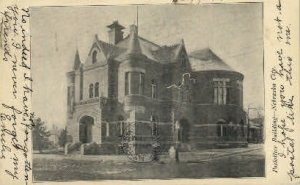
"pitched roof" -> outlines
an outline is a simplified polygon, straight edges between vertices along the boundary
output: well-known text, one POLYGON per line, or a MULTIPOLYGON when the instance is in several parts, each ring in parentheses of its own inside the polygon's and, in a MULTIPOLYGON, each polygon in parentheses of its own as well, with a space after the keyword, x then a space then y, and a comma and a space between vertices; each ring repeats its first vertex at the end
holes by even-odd
POLYGON ((208 71, 217 70, 230 71, 234 71, 232 68, 223 61, 213 52, 212 52, 210 48, 204 48, 206 49, 198 50, 194 51, 189 54, 189 59, 193 70, 196 71, 208 71))
MULTIPOLYGON (((179 43, 169 46, 160 46, 138 35, 137 31, 137 27, 135 25, 131 25, 131 30, 129 35, 128 35, 122 40, 115 45, 107 43, 103 41, 98 39, 96 34, 93 44, 98 46, 102 51, 107 60, 109 58, 114 58, 117 60, 121 61, 126 58, 128 54, 137 53, 141 54, 152 60, 162 63, 169 63, 173 61, 179 57, 180 51, 184 48, 184 44, 183 40, 179 43)), ((92 51, 92 47, 90 51, 92 51)), ((118 24, 114 23, 112 24, 118 24)))
POLYGON ((126 49, 118 47, 112 44, 110 44, 100 40, 97 40, 97 43, 98 45, 101 49, 107 59, 109 58, 113 58, 117 56, 126 51, 126 49))
POLYGON ((157 60, 153 54, 152 51, 160 48, 160 46, 139 36, 134 34, 129 34, 129 35, 125 37, 122 41, 119 42, 116 46, 120 48, 124 48, 128 51, 117 57, 117 59, 122 60, 128 53, 133 52, 133 49, 134 48, 135 48, 134 51, 135 50, 144 55, 150 59, 155 60, 157 60))
POLYGON ((163 63, 169 63, 173 61, 178 57, 181 50, 183 46, 181 45, 183 44, 176 44, 174 45, 168 46, 164 46, 160 48, 157 50, 153 51, 153 53, 158 61, 161 61, 163 63))

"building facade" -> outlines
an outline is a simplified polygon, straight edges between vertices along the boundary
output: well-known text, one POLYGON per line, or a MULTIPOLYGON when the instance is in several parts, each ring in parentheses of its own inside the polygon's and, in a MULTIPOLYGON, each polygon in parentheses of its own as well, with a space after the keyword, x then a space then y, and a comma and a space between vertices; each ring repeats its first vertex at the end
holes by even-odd
POLYGON ((183 39, 177 44, 166 46, 160 46, 138 35, 138 28, 134 25, 130 25, 130 33, 124 37, 123 31, 124 27, 115 20, 108 28, 109 43, 100 40, 96 34, 85 62, 81 61, 78 51, 76 51, 73 70, 67 73, 68 84, 67 113, 67 130, 72 143, 80 143, 84 144, 95 143, 99 145, 101 149, 106 150, 110 153, 120 153, 119 149, 125 134, 129 133, 133 136, 131 140, 134 153, 142 153, 151 150, 154 139, 160 146, 166 152, 172 144, 183 150, 191 150, 206 147, 216 147, 247 146, 247 129, 245 115, 243 108, 243 74, 235 71, 208 48, 187 53, 183 39))

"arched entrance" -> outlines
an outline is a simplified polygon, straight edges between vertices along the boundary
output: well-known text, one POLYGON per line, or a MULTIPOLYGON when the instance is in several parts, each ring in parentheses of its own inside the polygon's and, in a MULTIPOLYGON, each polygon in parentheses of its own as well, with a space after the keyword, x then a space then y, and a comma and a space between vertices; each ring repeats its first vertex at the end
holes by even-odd
POLYGON ((92 127, 94 123, 94 119, 92 117, 88 116, 83 116, 79 121, 79 141, 83 143, 88 143, 92 142, 92 127))
POLYGON ((178 138, 179 142, 183 143, 187 143, 189 140, 190 125, 188 121, 189 120, 183 119, 182 118, 179 122, 178 138))

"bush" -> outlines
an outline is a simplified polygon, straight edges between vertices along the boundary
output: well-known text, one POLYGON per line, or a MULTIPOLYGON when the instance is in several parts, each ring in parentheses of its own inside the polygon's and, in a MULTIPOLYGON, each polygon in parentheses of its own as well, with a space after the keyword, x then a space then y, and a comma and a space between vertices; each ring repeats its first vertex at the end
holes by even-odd
POLYGON ((79 151, 80 149, 80 147, 82 143, 80 142, 75 142, 77 143, 73 143, 68 146, 68 153, 70 153, 74 151, 79 151))
POLYGON ((93 142, 93 143, 85 145, 84 148, 84 154, 87 155, 96 155, 100 153, 100 145, 96 144, 98 143, 93 142))
POLYGON ((112 154, 116 154, 118 150, 118 146, 116 146, 112 144, 101 144, 101 148, 100 149, 99 154, 104 155, 112 154))

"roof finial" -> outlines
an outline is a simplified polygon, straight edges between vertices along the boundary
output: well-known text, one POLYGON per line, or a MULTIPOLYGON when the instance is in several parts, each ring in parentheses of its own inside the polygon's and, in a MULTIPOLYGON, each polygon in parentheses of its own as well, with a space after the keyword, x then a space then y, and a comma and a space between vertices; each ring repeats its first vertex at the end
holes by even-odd
POLYGON ((81 64, 81 62, 78 49, 76 46, 76 51, 75 56, 73 69, 75 70, 79 69, 79 68, 81 64))

